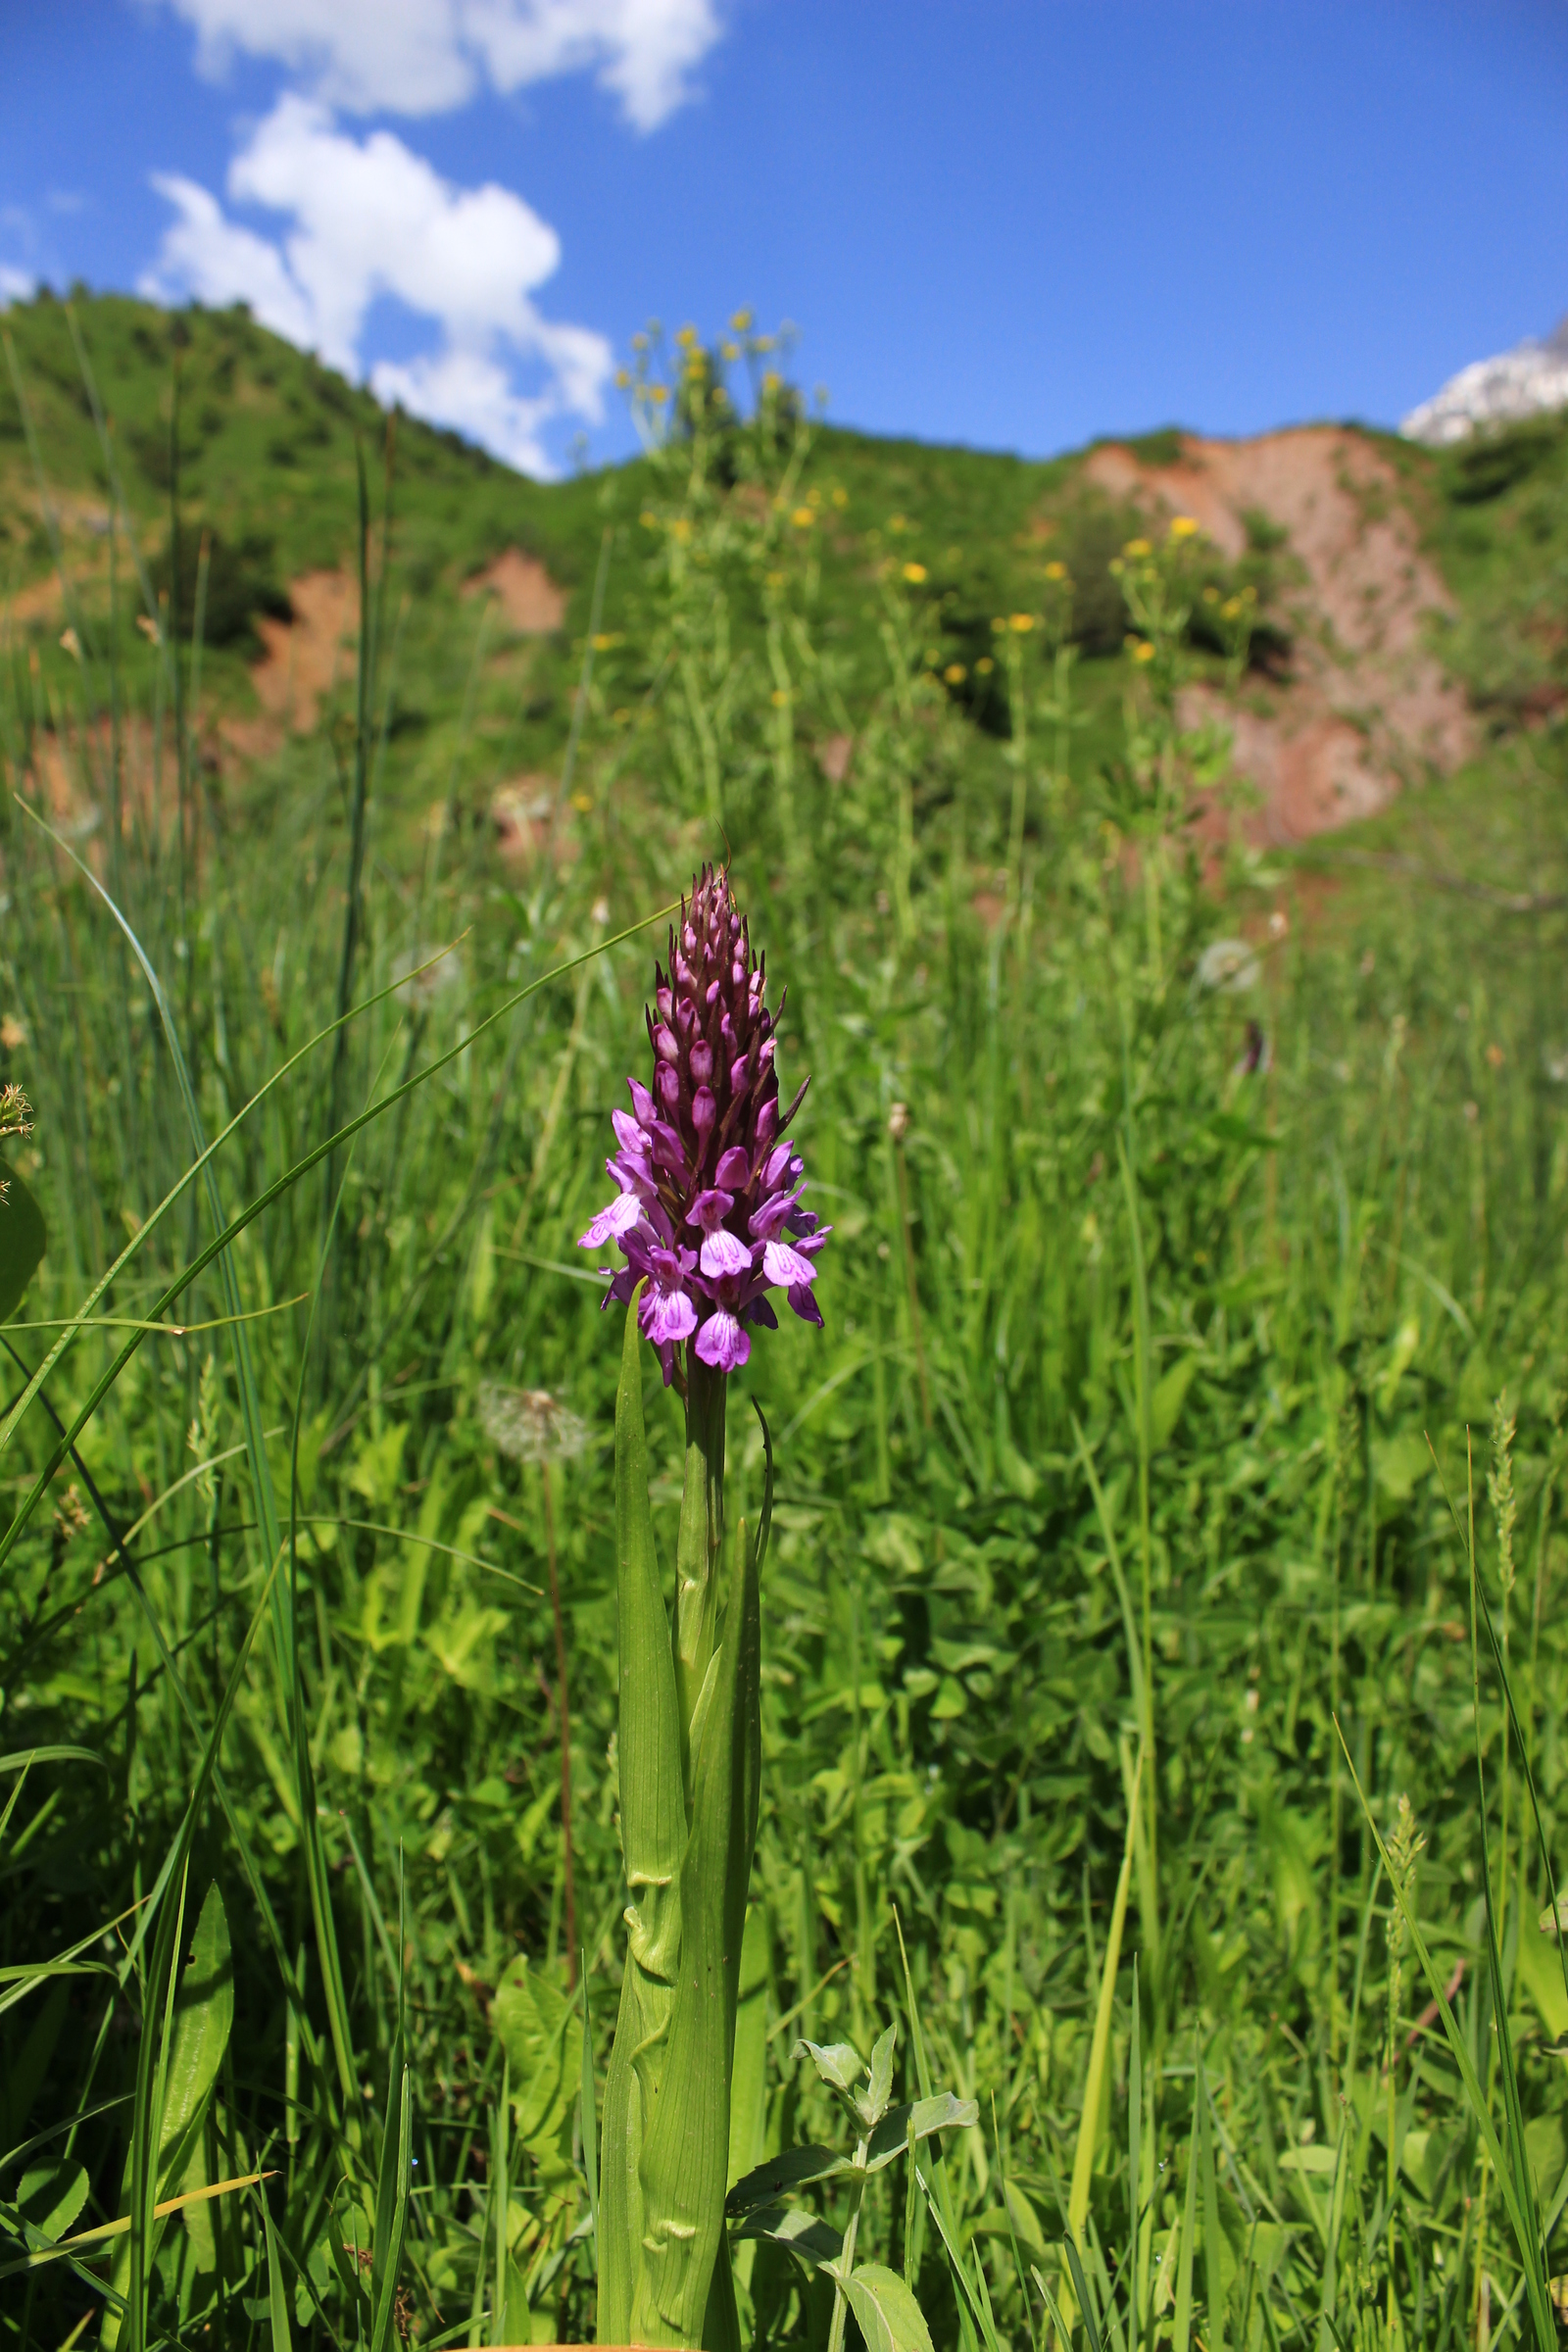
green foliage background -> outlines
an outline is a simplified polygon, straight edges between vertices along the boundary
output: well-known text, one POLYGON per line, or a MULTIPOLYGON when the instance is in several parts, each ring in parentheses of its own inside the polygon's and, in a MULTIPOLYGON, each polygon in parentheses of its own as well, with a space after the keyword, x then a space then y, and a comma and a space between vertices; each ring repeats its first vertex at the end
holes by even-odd
MULTIPOLYGON (((579 1937, 600 2088, 620 1966, 611 1439, 617 1338, 573 1244, 605 1188, 608 1110, 639 1068, 642 1003, 665 906, 703 857, 727 854, 776 988, 788 981, 784 1082, 812 1074, 800 1131, 819 1206, 827 1328, 761 1335, 742 1383, 775 1431, 778 1505, 764 1592, 760 2091, 730 2171, 830 2128, 825 2092, 789 2055, 798 2032, 864 2051, 892 2016, 902 2096, 917 2016, 936 2080, 982 2110, 944 2157, 962 2260, 979 2257, 997 2328, 1044 2341, 1038 2267, 1073 2318, 1083 2309, 1060 2250, 1075 2158, 1088 2149, 1088 2283, 1124 2330, 1205 2344, 1464 2339, 1530 2328, 1520 2253, 1349 1778, 1391 1836, 1402 1793, 1426 1847, 1409 1866, 1425 1936, 1504 2130, 1487 1965, 1479 1753, 1506 2014, 1519 2063, 1521 2150, 1548 2210, 1564 2172, 1567 1995, 1538 1922, 1545 1885, 1464 1563, 1473 1493, 1476 1561, 1506 1647, 1548 1842, 1564 1787, 1559 1720, 1568 1007, 1562 1003, 1563 644, 1568 437, 1545 426, 1441 461, 1401 452, 1409 494, 1459 599, 1445 648, 1494 724, 1473 770, 1403 803, 1354 845, 1375 861, 1236 849, 1204 878, 1184 812, 1194 783, 1224 775, 1224 746, 1177 725, 1180 681, 1226 660, 1181 618, 1202 552, 1156 558, 1175 610, 1146 663, 1125 661, 1093 574, 1123 523, 1093 504, 1067 462, 1031 466, 808 427, 793 410, 653 441, 609 478, 525 484, 399 419, 389 534, 382 419, 249 321, 196 315, 170 459, 168 321, 110 299, 8 318, 24 403, 4 413, 14 583, 49 557, 52 513, 78 652, 13 620, 5 712, 5 1070, 38 1113, 19 1170, 43 1206, 50 1250, 8 1336, 18 1393, 106 1268, 125 1265, 6 1434, 0 2329, 56 2344, 104 2301, 126 2341, 423 2342, 591 2336, 593 2271, 579 2009, 567 2000, 543 1470, 501 1457, 478 1413, 481 1383, 544 1389, 586 1424, 584 1451, 551 1463, 569 1644, 579 1937), (356 429, 368 445, 368 584, 357 682, 237 791, 203 762, 209 721, 243 699, 244 621, 197 660, 134 625, 177 575, 169 517, 231 552, 243 614, 304 570, 356 558, 356 429), (219 2056, 169 2174, 160 2053, 172 2065, 185 1917, 232 1952, 219 2056), (569 591, 560 640, 492 650, 455 591, 516 543, 569 591), (45 775, 57 746, 95 815, 71 846, 114 897, 165 991, 188 1082, 142 966, 64 845, 45 775), (532 861, 502 870, 488 837, 493 781, 520 766, 552 782, 532 861), (1131 1894, 1106 2058, 1085 2096, 1141 1739, 1131 1894), (1243 995, 1202 985, 1204 948, 1245 932, 1258 959, 1243 995), (999 709, 950 690, 984 616, 999 709), (226 1219, 279 1187, 220 1260, 160 1304, 226 1219), (132 2210, 121 2242, 39 2263, 48 2242, 132 2210), (1127 2140, 1134 1952, 1147 2125, 1127 2140), (1083 615, 1050 604, 1042 559, 1064 544, 1083 615), (343 1004, 355 1016, 239 1117, 343 1004), (1060 501, 1055 542, 1019 543, 1042 496, 1060 501), (160 2223, 158 2201, 268 2174, 160 2223), (155 1222, 207 1137, 240 1123, 155 1222), (290 1183, 279 1181, 377 1104, 366 1125, 290 1183)), ((938 2231, 877 2176, 860 2246, 910 2275, 934 2340, 979 2340, 938 2231)), ((825 2340, 825 2300, 776 2247, 740 2255, 743 2318, 775 2340, 825 2340)), ((648 1380, 655 1529, 672 1559, 682 1433, 648 1380)), ((760 1455, 733 1413, 732 1510, 756 1507, 760 1455)))

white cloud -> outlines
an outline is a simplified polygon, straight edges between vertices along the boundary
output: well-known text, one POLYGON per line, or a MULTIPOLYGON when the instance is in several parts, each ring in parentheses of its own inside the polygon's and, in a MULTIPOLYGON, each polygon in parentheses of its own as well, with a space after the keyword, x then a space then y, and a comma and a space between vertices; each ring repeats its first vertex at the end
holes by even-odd
POLYGON ((347 111, 424 115, 461 107, 486 82, 502 93, 568 74, 595 69, 635 128, 653 130, 691 94, 691 75, 721 35, 718 0, 170 0, 170 5, 197 29, 203 68, 220 73, 234 51, 277 61, 308 81, 319 100, 347 111))
POLYGON ((35 290, 35 280, 30 272, 0 263, 0 310, 6 309, 12 301, 28 300, 35 290))
POLYGON ((449 351, 404 363, 380 362, 371 369, 370 386, 385 406, 400 404, 409 412, 455 427, 522 471, 544 476, 553 470, 540 436, 540 429, 554 411, 548 399, 526 397, 515 392, 507 371, 492 359, 470 352, 449 351))
POLYGON ((468 431, 511 462, 546 471, 538 428, 550 417, 567 412, 598 421, 612 360, 607 340, 590 329, 544 319, 531 298, 560 263, 559 237, 519 196, 491 182, 476 189, 456 189, 391 132, 379 130, 361 142, 336 129, 323 105, 285 95, 229 165, 229 199, 291 219, 280 246, 227 216, 210 192, 183 176, 162 175, 154 181, 178 214, 141 289, 155 300, 247 301, 260 321, 348 372, 359 371, 365 319, 372 303, 387 296, 441 326, 442 349, 405 364, 383 363, 370 376, 377 393, 432 419, 468 431), (537 391, 518 394, 502 360, 506 347, 540 378, 537 391))

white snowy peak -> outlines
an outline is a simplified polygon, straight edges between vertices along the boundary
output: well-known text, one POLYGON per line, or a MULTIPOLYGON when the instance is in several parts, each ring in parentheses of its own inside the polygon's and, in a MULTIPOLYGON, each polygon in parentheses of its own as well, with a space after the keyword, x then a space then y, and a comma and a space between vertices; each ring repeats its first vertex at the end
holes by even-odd
POLYGON ((1568 320, 1566 317, 1547 340, 1527 339, 1508 352, 1470 365, 1453 376, 1438 393, 1403 418, 1399 431, 1405 437, 1433 446, 1452 444, 1468 437, 1479 427, 1516 422, 1531 416, 1568 406, 1568 320))

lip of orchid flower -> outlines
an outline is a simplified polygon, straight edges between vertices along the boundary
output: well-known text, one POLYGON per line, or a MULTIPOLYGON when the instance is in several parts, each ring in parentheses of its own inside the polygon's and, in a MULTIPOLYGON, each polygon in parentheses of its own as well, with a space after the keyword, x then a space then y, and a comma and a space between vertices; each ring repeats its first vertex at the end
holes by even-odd
POLYGON ((794 1313, 820 1326, 812 1259, 830 1232, 802 1203, 805 1168, 786 1135, 807 1090, 803 1083, 786 1109, 779 1101, 774 1014, 765 1004, 765 962, 755 957, 726 874, 708 867, 700 874, 669 936, 667 968, 660 965, 646 1022, 653 1058, 652 1086, 628 1079, 632 1110, 612 1112, 618 1155, 606 1164, 621 1195, 592 1219, 580 1247, 617 1243, 625 1258, 604 1301, 628 1299, 639 1281, 645 1285, 640 1321, 672 1379, 675 1347, 688 1342, 697 1360, 724 1374, 750 1359, 749 1327, 777 1328, 768 1291, 782 1289, 794 1313))

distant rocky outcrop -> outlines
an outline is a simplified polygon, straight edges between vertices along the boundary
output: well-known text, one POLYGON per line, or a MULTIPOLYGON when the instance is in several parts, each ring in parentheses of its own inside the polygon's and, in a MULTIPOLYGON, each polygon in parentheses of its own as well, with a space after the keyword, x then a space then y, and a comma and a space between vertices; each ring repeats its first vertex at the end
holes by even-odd
POLYGON ((1467 438, 1479 427, 1511 423, 1540 413, 1568 407, 1568 320, 1565 317, 1549 339, 1527 339, 1509 351, 1466 367, 1401 421, 1400 434, 1431 446, 1445 446, 1467 438))

